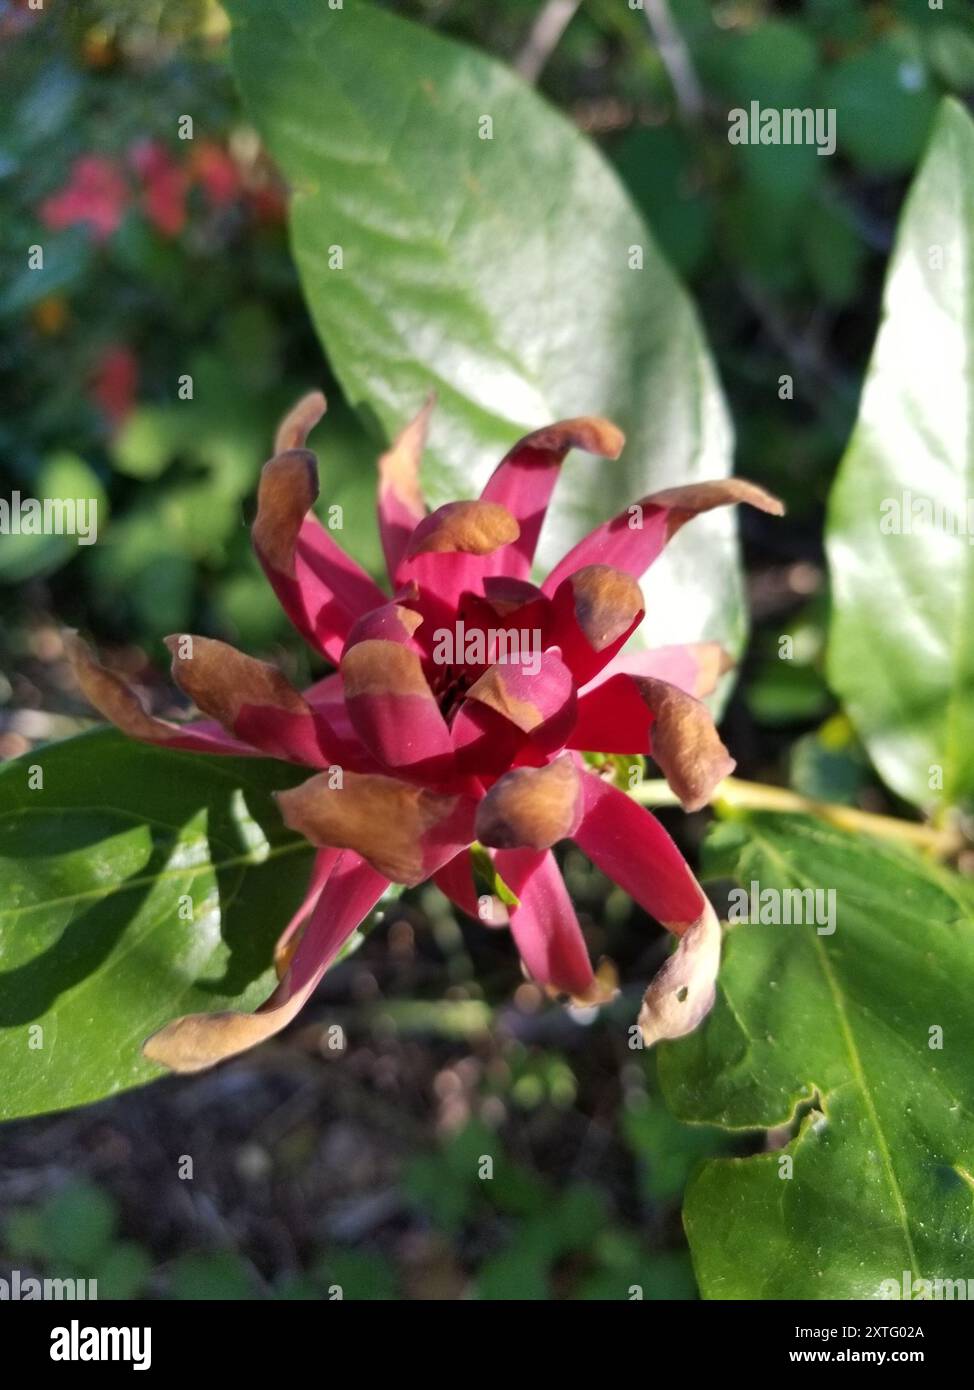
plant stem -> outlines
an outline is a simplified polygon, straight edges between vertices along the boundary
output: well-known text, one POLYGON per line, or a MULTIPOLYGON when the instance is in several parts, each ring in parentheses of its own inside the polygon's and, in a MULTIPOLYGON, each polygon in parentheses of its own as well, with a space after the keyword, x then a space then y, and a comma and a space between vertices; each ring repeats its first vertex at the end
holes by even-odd
MULTIPOLYGON (((963 836, 953 827, 939 827, 866 812, 853 807, 817 801, 784 788, 729 777, 720 782, 713 791, 709 802, 719 811, 733 809, 766 810, 789 814, 803 814, 813 816, 839 828, 912 845, 927 850, 942 859, 956 853, 965 846, 963 836)), ((636 801, 645 806, 679 805, 678 799, 665 781, 651 778, 639 784, 630 793, 636 801)))

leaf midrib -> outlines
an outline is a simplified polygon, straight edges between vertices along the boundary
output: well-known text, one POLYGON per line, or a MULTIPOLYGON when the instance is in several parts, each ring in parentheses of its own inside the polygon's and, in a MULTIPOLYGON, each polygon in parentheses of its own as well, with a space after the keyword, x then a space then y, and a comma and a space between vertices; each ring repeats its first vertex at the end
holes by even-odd
MULTIPOLYGON (((861 1094, 866 1113, 875 1132, 893 1202, 908 1254, 912 1272, 917 1279, 921 1276, 910 1230, 908 1212, 892 1161, 892 1155, 881 1120, 870 1089, 839 982, 834 973, 821 937, 816 933, 813 939, 817 959, 838 1019, 852 1075, 861 1094)), ((752 843, 761 846, 763 852, 781 867, 786 883, 789 878, 801 887, 815 889, 815 885, 787 860, 783 854, 752 825, 752 843)))

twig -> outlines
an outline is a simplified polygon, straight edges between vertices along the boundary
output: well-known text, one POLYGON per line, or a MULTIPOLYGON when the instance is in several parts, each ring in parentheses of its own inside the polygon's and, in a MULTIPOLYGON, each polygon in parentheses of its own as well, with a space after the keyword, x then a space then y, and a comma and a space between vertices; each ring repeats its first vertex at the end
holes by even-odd
POLYGON ((658 49, 660 58, 670 79, 682 115, 688 122, 696 122, 701 117, 704 107, 704 96, 689 51, 681 33, 670 13, 666 0, 644 0, 643 6, 650 32, 658 49))
MULTIPOLYGON (((714 788, 710 798, 711 805, 754 810, 767 810, 788 814, 802 814, 812 816, 841 829, 860 832, 874 837, 907 843, 931 852, 940 858, 946 858, 963 848, 965 841, 959 831, 862 811, 856 808, 817 801, 787 789, 730 777, 725 779, 714 788)), ((665 781, 650 779, 638 784, 631 793, 636 802, 648 806, 679 805, 679 800, 665 781)))
POLYGON ((533 25, 524 47, 514 62, 514 67, 525 80, 534 83, 547 63, 568 25, 578 10, 581 0, 547 0, 533 25))

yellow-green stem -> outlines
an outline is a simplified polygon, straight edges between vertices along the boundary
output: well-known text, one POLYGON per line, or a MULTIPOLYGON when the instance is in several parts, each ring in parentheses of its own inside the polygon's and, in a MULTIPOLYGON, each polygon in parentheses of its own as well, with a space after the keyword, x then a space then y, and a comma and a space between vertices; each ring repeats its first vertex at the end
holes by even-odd
MULTIPOLYGON (((813 816, 839 828, 914 845, 944 859, 964 848, 965 841, 959 831, 949 826, 939 827, 866 812, 853 807, 817 801, 784 788, 728 777, 716 785, 709 800, 716 810, 727 809, 769 810, 787 814, 803 814, 813 816)), ((631 794, 639 803, 648 806, 678 805, 678 799, 664 780, 649 779, 633 788, 631 794)))

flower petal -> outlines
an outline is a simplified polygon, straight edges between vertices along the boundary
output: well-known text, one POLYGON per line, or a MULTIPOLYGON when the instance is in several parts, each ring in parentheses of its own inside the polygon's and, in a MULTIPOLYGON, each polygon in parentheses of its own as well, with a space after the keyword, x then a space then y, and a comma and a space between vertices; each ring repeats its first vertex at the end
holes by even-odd
POLYGON ((387 603, 387 598, 371 578, 334 542, 316 518, 308 514, 319 492, 315 455, 301 448, 275 455, 263 468, 258 490, 258 511, 252 530, 253 547, 289 619, 311 645, 337 664, 353 621, 363 613, 387 603))
POLYGON ((306 924, 312 913, 331 874, 343 852, 335 849, 320 849, 315 855, 305 897, 279 938, 274 949, 274 964, 279 980, 284 977, 292 961, 306 924))
POLYGON ((412 885, 422 882, 473 840, 474 802, 466 796, 442 794, 379 774, 346 773, 338 786, 329 772, 314 776, 300 786, 277 794, 277 800, 285 823, 317 845, 353 850, 391 881, 412 885))
POLYGON ((720 928, 713 909, 672 839, 654 817, 615 787, 591 773, 582 774, 584 811, 573 838, 586 855, 662 925, 683 938, 675 954, 667 961, 646 992, 640 1023, 647 1046, 662 1038, 675 1038, 693 1030, 713 1005, 720 950, 720 928))
POLYGON ((706 804, 715 785, 732 772, 736 764, 719 738, 710 713, 704 704, 664 681, 647 677, 618 675, 583 694, 578 703, 578 718, 568 743, 573 748, 610 753, 651 753, 686 811, 696 811, 706 804))
POLYGON ((510 910, 510 927, 526 969, 533 980, 553 992, 570 996, 575 1003, 602 1004, 612 995, 596 980, 579 923, 557 862, 549 850, 538 852, 526 848, 496 852, 495 861, 498 872, 520 901, 519 906, 510 910))
POLYGON ((214 721, 194 721, 181 725, 149 714, 133 688, 120 676, 100 664, 89 647, 72 632, 64 635, 65 646, 81 691, 89 703, 130 738, 193 752, 242 756, 258 756, 258 751, 233 737, 214 721))
POLYGON ((178 1072, 196 1072, 249 1049, 280 1031, 296 1016, 352 932, 370 912, 388 885, 388 881, 354 854, 341 854, 312 912, 288 970, 268 1000, 253 1014, 230 1011, 189 1015, 175 1020, 151 1036, 143 1045, 143 1055, 178 1072))
POLYGON ((475 826, 475 836, 482 844, 502 849, 526 848, 542 850, 575 833, 582 813, 582 778, 571 755, 565 754, 541 768, 521 767, 504 774, 488 791, 478 805, 475 826))
POLYGON ((691 644, 666 646, 642 651, 623 650, 613 657, 579 694, 586 694, 614 676, 621 674, 651 677, 661 679, 698 698, 708 695, 714 690, 720 677, 734 666, 733 658, 717 643, 704 642, 691 644))
POLYGON ((616 655, 644 617, 644 601, 638 582, 627 573, 607 565, 589 565, 568 576, 554 593, 544 638, 545 645, 558 645, 579 687, 586 684, 616 655))
POLYGON ((453 747, 450 732, 426 678, 419 655, 402 643, 381 639, 368 639, 346 649, 341 664, 345 702, 352 723, 367 747, 383 766, 411 776, 443 779, 453 770, 453 747))
POLYGON ((616 459, 624 445, 624 435, 610 422, 599 417, 580 417, 559 422, 529 434, 517 442, 497 467, 482 492, 482 500, 500 503, 514 516, 520 527, 519 538, 487 563, 483 572, 525 579, 529 576, 542 524, 562 462, 573 447, 595 455, 616 459))
POLYGON ((502 927, 508 925, 508 910, 497 896, 485 893, 478 894, 474 877, 469 847, 465 847, 432 875, 433 881, 442 893, 459 909, 472 918, 491 928, 502 927), (489 908, 484 908, 484 900, 489 901, 489 908))
POLYGON ((397 601, 393 600, 365 614, 353 623, 346 643, 345 650, 363 641, 374 639, 392 641, 417 651, 417 646, 411 639, 424 620, 421 614, 397 601))
POLYGON ((659 970, 647 989, 639 1015, 639 1026, 645 1044, 648 1048, 658 1041, 679 1038, 693 1031, 708 1014, 714 1003, 721 948, 721 927, 712 906, 705 900, 701 916, 685 930, 675 951, 659 970))
POLYGON ((296 449, 303 449, 309 434, 325 413, 327 408, 326 398, 320 391, 314 390, 302 397, 283 418, 276 433, 274 449, 275 455, 296 449))
POLYGON ((458 597, 464 590, 477 590, 483 573, 483 557, 516 540, 519 534, 518 523, 502 505, 486 501, 456 501, 445 504, 423 519, 413 531, 396 574, 397 588, 412 579, 420 586, 423 613, 439 624, 452 618, 458 597))
POLYGON ((381 766, 366 747, 351 720, 345 700, 344 684, 340 672, 333 672, 315 683, 303 692, 304 698, 327 728, 325 742, 332 755, 331 764, 357 772, 381 771, 381 766))
POLYGON ((490 501, 460 501, 448 502, 423 519, 410 538, 405 557, 407 563, 423 555, 443 554, 462 554, 484 556, 517 539, 519 532, 518 524, 505 507, 490 501))
POLYGON ((507 719, 487 706, 476 701, 464 700, 455 714, 450 729, 458 772, 464 775, 498 777, 516 763, 528 762, 543 766, 546 757, 539 749, 531 756, 530 738, 507 719))
POLYGON ((668 541, 684 524, 695 516, 719 506, 743 502, 774 515, 782 515, 784 510, 780 501, 756 485, 739 478, 729 478, 667 489, 645 497, 591 532, 563 557, 541 586, 546 594, 553 594, 566 577, 587 564, 609 564, 639 579, 660 554, 668 541))
POLYGON ((563 746, 575 722, 576 696, 572 675, 556 648, 550 648, 528 661, 513 661, 493 665, 466 691, 466 700, 479 702, 497 713, 523 733, 530 735, 541 750, 550 752, 563 746))
POLYGON ((422 408, 396 437, 391 446, 378 460, 378 517, 380 534, 389 577, 393 583, 410 537, 427 512, 419 481, 420 465, 435 397, 431 394, 422 408))
POLYGON ((316 715, 286 677, 273 665, 250 658, 224 642, 181 633, 164 639, 173 656, 172 675, 177 684, 203 712, 213 718, 237 737, 267 755, 316 767, 325 767, 337 759, 337 750, 327 748, 328 727, 324 719, 316 715))

